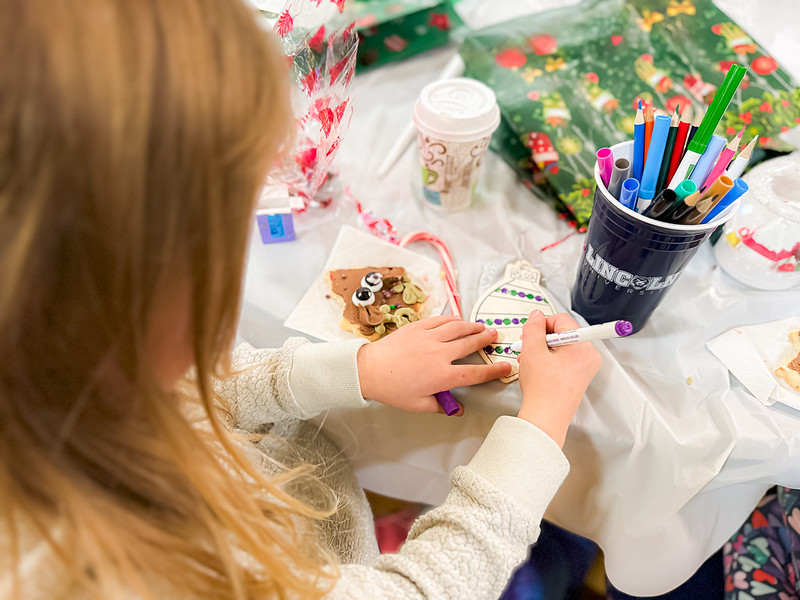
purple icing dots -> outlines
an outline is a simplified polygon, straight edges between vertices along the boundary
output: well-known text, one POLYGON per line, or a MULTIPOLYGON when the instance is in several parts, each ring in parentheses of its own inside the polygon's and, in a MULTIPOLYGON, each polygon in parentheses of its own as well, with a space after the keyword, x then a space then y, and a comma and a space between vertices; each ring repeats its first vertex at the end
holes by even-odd
POLYGON ((477 319, 477 321, 475 322, 479 323, 483 323, 485 322, 481 319, 477 319))
POLYGON ((513 318, 512 321, 512 323, 516 325, 517 324, 519 324, 519 319, 517 318, 513 318))
POLYGON ((495 319, 494 322, 497 326, 498 325, 502 324, 502 320, 500 319, 495 319))
POLYGON ((506 293, 508 293, 508 288, 503 288, 502 287, 501 292, 505 294, 506 293))
POLYGON ((536 297, 535 295, 535 300, 538 301, 542 301, 542 297, 538 295, 536 297))
POLYGON ((507 354, 511 353, 510 352, 510 347, 505 347, 504 352, 507 354))

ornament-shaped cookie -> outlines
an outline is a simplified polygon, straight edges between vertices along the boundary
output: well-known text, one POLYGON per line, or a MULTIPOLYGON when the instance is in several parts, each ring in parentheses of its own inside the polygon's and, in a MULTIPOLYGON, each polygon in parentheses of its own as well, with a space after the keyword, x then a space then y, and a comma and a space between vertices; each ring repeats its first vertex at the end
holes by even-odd
POLYGON ((500 380, 508 384, 518 379, 517 353, 511 351, 510 346, 521 338, 522 328, 532 310, 539 309, 547 316, 557 313, 553 304, 540 285, 541 273, 527 261, 521 260, 507 265, 502 279, 493 285, 482 294, 473 308, 470 320, 474 322, 481 322, 499 331, 497 340, 479 351, 481 358, 488 363, 506 361, 512 364, 512 375, 500 380))

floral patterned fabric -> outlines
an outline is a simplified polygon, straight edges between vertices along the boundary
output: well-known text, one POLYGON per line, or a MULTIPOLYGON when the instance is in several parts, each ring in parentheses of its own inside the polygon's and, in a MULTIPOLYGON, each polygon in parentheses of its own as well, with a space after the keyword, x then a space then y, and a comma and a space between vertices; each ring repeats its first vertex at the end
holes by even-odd
POLYGON ((792 148, 776 136, 800 123, 800 90, 776 61, 745 32, 747 24, 737 25, 709 0, 585 0, 577 5, 524 17, 469 34, 461 49, 468 75, 484 82, 495 91, 504 121, 493 138, 493 147, 516 171, 528 186, 540 185, 562 214, 578 229, 587 225, 592 208, 595 149, 632 139, 635 108, 639 101, 670 113, 678 106, 703 112, 733 63, 743 64, 748 72, 715 132, 728 138, 745 126, 744 142, 760 134, 760 147, 785 152, 792 148))
POLYGON ((723 555, 725 578, 725 600, 795 600, 800 598, 800 586, 798 580, 800 569, 800 491, 779 487, 766 494, 748 520, 723 548, 723 555))

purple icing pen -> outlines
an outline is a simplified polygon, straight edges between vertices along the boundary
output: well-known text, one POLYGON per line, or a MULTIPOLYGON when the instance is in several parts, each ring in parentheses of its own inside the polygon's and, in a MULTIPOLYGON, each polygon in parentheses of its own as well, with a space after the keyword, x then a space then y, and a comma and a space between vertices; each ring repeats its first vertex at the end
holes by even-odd
POLYGON ((447 416, 451 416, 455 414, 460 410, 460 406, 448 389, 444 391, 435 393, 434 396, 444 411, 447 416))
MULTIPOLYGON (((633 326, 629 321, 619 320, 577 329, 569 330, 548 334, 546 336, 546 342, 549 347, 555 347, 585 341, 605 339, 628 336, 633 332, 633 326)), ((511 345, 511 351, 519 353, 522 349, 522 339, 511 345)))

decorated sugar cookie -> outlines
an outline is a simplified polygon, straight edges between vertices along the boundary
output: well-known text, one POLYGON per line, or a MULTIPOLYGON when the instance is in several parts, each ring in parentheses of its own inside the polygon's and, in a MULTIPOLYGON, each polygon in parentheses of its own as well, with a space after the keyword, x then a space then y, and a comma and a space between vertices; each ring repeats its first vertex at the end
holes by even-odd
POLYGON ((417 321, 422 316, 427 298, 424 292, 410 281, 403 267, 367 267, 355 269, 344 269, 329 271, 328 278, 333 296, 344 305, 340 326, 358 336, 374 341, 410 322, 417 321))
POLYGON ((557 313, 553 303, 540 286, 541 273, 527 261, 522 260, 509 264, 506 268, 503 278, 484 292, 475 304, 470 319, 474 322, 481 322, 498 330, 498 337, 495 343, 489 345, 478 352, 486 363, 505 361, 512 364, 512 375, 500 380, 507 383, 517 380, 518 376, 517 354, 511 350, 510 345, 520 339, 523 326, 532 310, 539 309, 547 316, 557 313))

